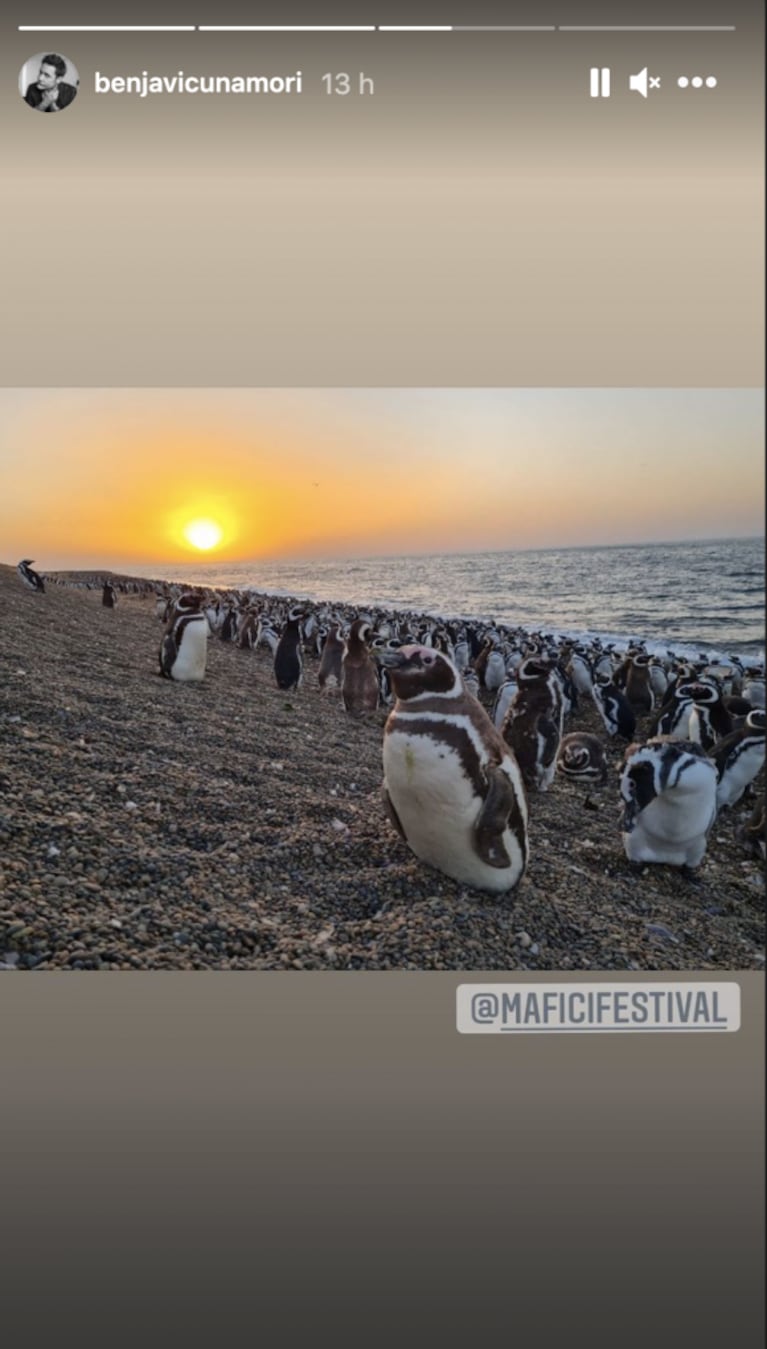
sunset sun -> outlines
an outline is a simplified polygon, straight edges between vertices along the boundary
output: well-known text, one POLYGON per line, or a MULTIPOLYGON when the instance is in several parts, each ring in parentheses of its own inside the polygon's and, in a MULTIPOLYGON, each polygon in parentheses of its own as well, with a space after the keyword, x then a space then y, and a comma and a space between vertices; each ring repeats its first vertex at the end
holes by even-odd
POLYGON ((195 548, 202 551, 208 551, 216 547, 221 541, 223 532, 220 526, 214 521, 207 519, 195 519, 187 524, 184 529, 184 537, 195 548))

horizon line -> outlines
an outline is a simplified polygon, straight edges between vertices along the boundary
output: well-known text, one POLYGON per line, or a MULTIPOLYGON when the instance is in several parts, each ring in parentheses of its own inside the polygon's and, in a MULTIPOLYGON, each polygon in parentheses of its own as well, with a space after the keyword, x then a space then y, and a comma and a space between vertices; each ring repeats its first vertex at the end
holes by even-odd
MULTIPOLYGON (((188 560, 159 559, 155 561, 127 560, 119 565, 147 568, 156 566, 160 568, 179 567, 199 568, 204 567, 247 567, 329 562, 338 564, 373 561, 383 561, 416 557, 427 558, 497 556, 511 553, 524 555, 549 552, 593 551, 628 548, 679 547, 694 544, 765 541, 765 533, 741 535, 720 535, 680 539, 648 540, 633 540, 608 543, 554 545, 484 549, 476 548, 431 551, 419 553, 403 552, 364 554, 304 554, 238 558, 214 558, 204 553, 188 560)), ((49 571, 110 571, 114 568, 95 564, 49 567, 49 571)), ((18 563, 7 563, 14 567, 18 563)))

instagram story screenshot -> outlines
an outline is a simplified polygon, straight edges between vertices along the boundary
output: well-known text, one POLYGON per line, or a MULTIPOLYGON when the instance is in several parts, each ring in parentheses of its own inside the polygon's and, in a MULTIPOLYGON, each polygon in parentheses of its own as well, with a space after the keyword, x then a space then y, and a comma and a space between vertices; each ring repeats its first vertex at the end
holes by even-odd
POLYGON ((764 598, 764 14, 760 0, 591 0, 263 5, 176 0, 118 8, 35 0, 4 15, 0 53, 3 320, 0 389, 0 1114, 8 1343, 78 1325, 87 1338, 229 1343, 249 1332, 275 1345, 305 1344, 326 1328, 336 1344, 464 1344, 502 1335, 532 1349, 580 1334, 594 1346, 757 1346, 764 1338, 765 603, 764 598))

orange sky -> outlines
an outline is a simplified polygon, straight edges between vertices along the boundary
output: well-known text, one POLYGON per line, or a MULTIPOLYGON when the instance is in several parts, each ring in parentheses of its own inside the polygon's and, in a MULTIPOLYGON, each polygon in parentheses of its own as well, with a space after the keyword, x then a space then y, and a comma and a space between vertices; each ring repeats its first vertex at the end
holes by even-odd
POLYGON ((538 547, 761 534, 763 490, 761 396, 749 390, 6 390, 0 394, 0 561, 34 558, 43 568, 213 561, 538 547), (183 537, 190 520, 216 521, 222 531, 222 544, 203 556, 183 537))

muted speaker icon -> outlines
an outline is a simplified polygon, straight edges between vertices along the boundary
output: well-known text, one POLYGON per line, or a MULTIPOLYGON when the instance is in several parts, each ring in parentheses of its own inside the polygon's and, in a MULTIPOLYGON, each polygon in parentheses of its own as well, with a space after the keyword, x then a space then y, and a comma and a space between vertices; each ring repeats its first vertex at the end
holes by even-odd
POLYGON ((639 93, 646 99, 648 95, 648 88, 651 90, 660 88, 660 76, 648 76, 648 70, 645 66, 643 70, 629 77, 629 89, 639 93))

